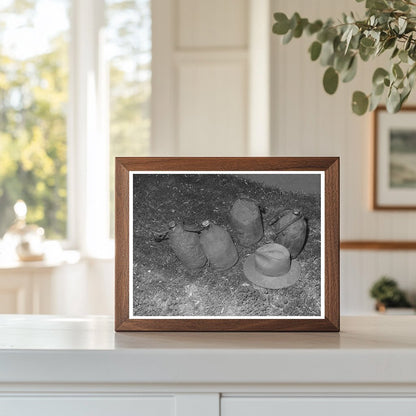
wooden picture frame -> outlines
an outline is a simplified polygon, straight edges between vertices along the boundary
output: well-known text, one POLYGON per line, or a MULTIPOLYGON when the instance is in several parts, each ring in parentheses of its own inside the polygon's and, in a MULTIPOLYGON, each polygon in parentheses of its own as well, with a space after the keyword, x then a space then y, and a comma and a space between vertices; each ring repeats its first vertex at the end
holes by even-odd
MULTIPOLYGON (((190 158, 154 157, 150 158, 120 157, 116 159, 115 210, 115 331, 339 331, 339 161, 338 157, 300 157, 190 158), (250 316, 236 315, 234 308, 229 317, 221 308, 215 316, 207 316, 197 313, 192 316, 177 314, 160 316, 159 309, 168 302, 169 290, 159 302, 145 303, 159 308, 155 314, 148 309, 142 312, 145 297, 142 293, 148 289, 157 294, 156 286, 144 285, 137 289, 146 279, 154 279, 157 274, 154 270, 146 270, 150 261, 140 247, 161 253, 157 264, 167 263, 174 264, 176 270, 184 270, 183 266, 169 249, 169 245, 164 242, 165 246, 149 243, 152 247, 141 245, 143 240, 150 241, 151 226, 143 222, 146 217, 157 223, 165 205, 169 206, 168 214, 176 209, 171 209, 171 199, 159 204, 155 202, 157 193, 166 194, 166 183, 177 193, 181 182, 216 184, 207 201, 215 200, 216 190, 234 189, 227 186, 245 186, 274 201, 286 201, 286 206, 304 201, 314 201, 318 219, 309 218, 309 236, 304 249, 297 260, 301 266, 301 276, 296 284, 287 289, 265 289, 252 284, 241 272, 248 257, 261 246, 262 242, 250 248, 237 247, 241 257, 231 278, 224 278, 223 273, 205 267, 201 272, 207 276, 212 274, 225 289, 230 284, 238 285, 238 289, 258 294, 256 306, 265 304, 264 308, 278 308, 266 316, 256 316, 257 311, 254 307, 250 316), (301 186, 308 186, 303 179, 319 180, 320 191, 306 199, 309 194, 302 191, 289 191, 279 187, 270 188, 263 183, 268 178, 291 182, 301 179, 301 186), (314 258, 320 274, 313 287, 308 285, 312 275, 307 275, 309 267, 300 263, 311 264, 308 245, 319 248, 319 257, 314 258), (271 305, 270 299, 282 299, 288 295, 288 304, 298 305, 301 312, 286 314, 285 304, 271 305), (309 313, 308 305, 314 298, 317 303, 310 306, 311 316, 302 316, 309 313), (312 296, 319 285, 320 300, 312 296), (149 210, 148 206, 155 208, 154 216, 149 210), (142 268, 140 261, 147 263, 142 268), (320 308, 317 313, 316 304, 320 308)), ((223 218, 229 214, 227 202, 217 201, 213 210, 223 218)), ((197 291, 198 272, 193 272, 191 279, 186 276, 187 285, 197 291)), ((195 188, 195 201, 200 199, 203 185, 195 188)), ((163 279, 156 283, 162 292, 167 290, 163 279)), ((181 310, 181 299, 175 300, 176 310, 181 310)), ((235 195, 227 190, 225 197, 231 200, 235 195)), ((175 276, 168 277, 169 284, 176 284, 175 276)), ((188 203, 178 197, 178 206, 188 203)), ((272 215, 278 207, 272 206, 268 215, 272 215)), ((266 223, 263 233, 270 232, 266 223)), ((204 203, 204 209, 212 209, 204 203)), ((187 308, 190 302, 187 296, 187 308)))
POLYGON ((416 170, 408 169, 415 164, 408 158, 414 156, 416 161, 416 119, 416 106, 408 106, 401 109, 400 113, 392 114, 388 113, 385 106, 380 106, 373 113, 373 181, 372 206, 374 210, 416 210, 416 170), (402 149, 393 149, 393 145, 401 142, 402 149), (405 146, 411 147, 412 155, 406 150, 405 146))

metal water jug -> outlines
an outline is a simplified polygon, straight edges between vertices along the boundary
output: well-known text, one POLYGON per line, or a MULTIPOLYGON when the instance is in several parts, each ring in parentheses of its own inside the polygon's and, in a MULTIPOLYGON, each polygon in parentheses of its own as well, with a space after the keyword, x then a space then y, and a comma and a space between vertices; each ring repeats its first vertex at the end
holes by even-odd
POLYGON ((201 245, 210 264, 215 269, 222 270, 226 270, 235 265, 238 260, 238 254, 234 243, 229 232, 222 227, 210 222, 209 220, 205 220, 202 224, 204 228, 201 233, 200 238, 201 245))
POLYGON ((199 232, 201 228, 171 221, 169 224, 169 230, 167 234, 169 245, 180 261, 189 269, 196 269, 201 268, 206 264, 207 260, 201 245, 199 237, 199 232))
POLYGON ((292 259, 295 259, 302 251, 306 241, 307 233, 307 223, 302 213, 298 209, 292 210, 285 210, 278 216, 273 219, 269 224, 273 226, 276 235, 275 242, 284 246, 288 249, 291 255, 292 259))
POLYGON ((256 243, 262 239, 264 231, 263 230, 263 223, 259 205, 255 200, 245 197, 239 197, 234 203, 230 211, 230 221, 239 243, 243 246, 248 247, 256 243))

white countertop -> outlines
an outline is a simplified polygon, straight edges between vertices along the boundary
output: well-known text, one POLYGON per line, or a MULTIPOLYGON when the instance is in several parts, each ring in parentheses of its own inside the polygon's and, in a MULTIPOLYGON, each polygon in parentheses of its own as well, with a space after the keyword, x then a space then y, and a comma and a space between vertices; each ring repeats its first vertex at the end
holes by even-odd
POLYGON ((416 384, 416 316, 391 316, 345 317, 341 319, 341 333, 115 333, 112 319, 105 317, 66 318, 57 316, 36 316, 2 315, 0 319, 0 383, 102 383, 183 384, 272 383, 403 383, 416 384))

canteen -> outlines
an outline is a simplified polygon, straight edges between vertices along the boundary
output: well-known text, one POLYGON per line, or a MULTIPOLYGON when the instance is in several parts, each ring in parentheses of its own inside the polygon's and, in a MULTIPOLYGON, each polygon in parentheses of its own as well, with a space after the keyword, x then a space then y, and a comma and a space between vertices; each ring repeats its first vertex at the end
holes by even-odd
POLYGON ((209 220, 206 220, 202 223, 203 229, 200 235, 200 241, 204 252, 210 264, 214 269, 223 270, 227 270, 236 264, 238 260, 238 254, 234 243, 229 232, 222 227, 210 222, 209 220))
POLYGON ((289 250, 292 259, 295 259, 302 251, 306 241, 307 233, 307 223, 302 213, 298 209, 286 210, 281 213, 279 217, 275 218, 270 224, 270 225, 274 224, 275 238, 275 242, 284 246, 289 250))
POLYGON ((262 239, 264 232, 262 218, 259 205, 255 200, 244 197, 239 197, 234 203, 230 211, 230 221, 239 243, 243 246, 248 247, 256 243, 262 239))
POLYGON ((199 235, 200 228, 185 225, 182 223, 177 223, 172 220, 169 224, 169 229, 167 236, 169 245, 179 260, 189 269, 196 269, 201 268, 207 263, 207 258, 205 255, 200 242, 199 235))

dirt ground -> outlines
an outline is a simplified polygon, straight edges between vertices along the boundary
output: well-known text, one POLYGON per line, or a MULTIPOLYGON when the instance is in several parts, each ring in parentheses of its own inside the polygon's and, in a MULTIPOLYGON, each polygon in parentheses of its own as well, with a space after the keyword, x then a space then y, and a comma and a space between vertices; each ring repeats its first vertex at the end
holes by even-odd
POLYGON ((161 174, 149 175, 135 174, 133 185, 133 312, 135 316, 319 316, 321 305, 320 206, 320 196, 294 192, 286 192, 231 175, 165 175, 161 174), (232 268, 225 271, 216 271, 207 266, 200 270, 187 270, 176 257, 166 241, 155 242, 153 232, 166 230, 170 220, 199 223, 207 219, 224 226, 233 234, 229 221, 229 211, 233 203, 241 194, 257 200, 266 210, 263 216, 265 233, 263 239, 253 247, 245 248, 236 243, 240 261, 232 268), (304 249, 297 259, 301 266, 301 276, 294 286, 282 289, 267 289, 256 286, 246 279, 243 272, 243 264, 248 255, 264 244, 273 242, 273 229, 267 223, 281 207, 289 209, 298 208, 303 212, 308 222, 308 237, 304 249))

